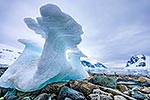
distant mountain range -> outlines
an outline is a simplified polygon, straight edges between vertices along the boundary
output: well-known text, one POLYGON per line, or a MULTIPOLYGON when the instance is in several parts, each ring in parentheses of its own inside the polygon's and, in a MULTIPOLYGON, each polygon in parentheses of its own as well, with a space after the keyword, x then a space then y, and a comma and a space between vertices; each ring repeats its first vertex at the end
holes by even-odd
POLYGON ((98 62, 94 64, 93 64, 88 61, 82 60, 81 62, 84 67, 93 68, 103 68, 107 69, 107 67, 102 64, 98 62))

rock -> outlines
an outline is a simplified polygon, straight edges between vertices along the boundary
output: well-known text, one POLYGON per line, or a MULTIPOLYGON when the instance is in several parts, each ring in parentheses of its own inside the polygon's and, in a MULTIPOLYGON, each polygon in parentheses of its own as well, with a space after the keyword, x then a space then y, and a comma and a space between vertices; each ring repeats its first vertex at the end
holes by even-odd
POLYGON ((143 94, 139 91, 132 91, 131 94, 132 97, 140 100, 149 100, 147 96, 143 94))
POLYGON ((90 94, 88 98, 90 100, 112 100, 114 99, 110 96, 105 95, 101 94, 90 94))
POLYGON ((99 89, 94 89, 93 92, 95 94, 101 94, 109 96, 113 97, 111 96, 114 96, 110 93, 105 92, 99 89))
POLYGON ((150 94, 150 87, 145 87, 144 85, 143 89, 140 90, 145 93, 150 94))
POLYGON ((128 91, 124 91, 123 93, 129 96, 130 94, 130 92, 128 91))
POLYGON ((142 86, 150 87, 150 82, 142 82, 141 85, 142 86))
POLYGON ((0 87, 0 97, 3 97, 7 92, 12 90, 13 89, 7 88, 0 87))
POLYGON ((88 99, 89 100, 100 100, 100 95, 98 94, 91 94, 87 97, 88 99))
POLYGON ((120 95, 127 98, 127 99, 132 100, 137 100, 133 98, 125 94, 124 94, 121 92, 115 89, 105 87, 101 86, 99 86, 100 89, 106 92, 111 93, 115 95, 120 95))
POLYGON ((58 94, 61 88, 62 87, 66 85, 68 83, 66 82, 59 82, 57 83, 49 84, 44 88, 42 89, 42 93, 53 93, 58 94))
POLYGON ((100 100, 112 100, 114 99, 110 96, 105 95, 101 94, 100 96, 100 100))
POLYGON ((0 100, 4 100, 4 97, 0 97, 0 100))
POLYGON ((31 98, 29 97, 25 97, 21 100, 31 100, 31 98))
POLYGON ((92 93, 94 89, 99 89, 99 86, 97 86, 91 83, 82 81, 74 80, 70 81, 69 80, 68 86, 69 84, 69 87, 78 91, 82 93, 86 96, 87 96, 92 93))
POLYGON ((5 97, 6 100, 19 100, 17 96, 13 95, 5 97))
POLYGON ((118 87, 121 92, 128 91, 128 89, 126 85, 118 85, 118 87))
POLYGON ((141 76, 141 77, 138 78, 138 81, 141 82, 150 82, 150 79, 146 77, 141 76))
POLYGON ((5 99, 8 100, 6 99, 10 100, 14 100, 17 99, 17 96, 15 96, 16 94, 16 90, 14 89, 15 90, 8 91, 4 96, 5 99))
POLYGON ((49 95, 47 93, 43 93, 39 95, 33 100, 48 100, 49 99, 49 95))
POLYGON ((120 95, 115 95, 114 98, 114 100, 128 100, 126 98, 120 95))
POLYGON ((74 100, 72 99, 67 97, 63 100, 74 100))
POLYGON ((95 75, 97 76, 95 76, 88 81, 94 84, 103 86, 112 88, 116 88, 116 83, 117 83, 115 78, 113 78, 105 76, 95 75))
POLYGON ((58 100, 64 100, 65 98, 66 97, 67 97, 74 100, 84 100, 85 98, 83 94, 66 86, 63 86, 60 91, 58 96, 58 100))

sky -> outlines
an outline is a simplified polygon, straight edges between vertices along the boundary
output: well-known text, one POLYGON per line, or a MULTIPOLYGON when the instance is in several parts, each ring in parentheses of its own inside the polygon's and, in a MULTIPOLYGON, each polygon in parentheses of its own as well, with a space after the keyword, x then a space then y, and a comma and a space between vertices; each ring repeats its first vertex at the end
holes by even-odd
POLYGON ((28 39, 39 42, 39 43, 43 43, 44 40, 39 36, 38 36, 31 30, 26 26, 23 20, 24 18, 29 17, 35 18, 41 15, 39 13, 39 8, 43 5, 48 3, 55 4, 60 7, 62 11, 70 15, 82 26, 84 33, 82 36, 82 41, 79 46, 79 47, 84 54, 88 56, 88 59, 96 60, 105 64, 111 67, 117 67, 124 66, 129 58, 133 55, 143 54, 149 56, 150 56, 150 1, 148 0, 0 0, 0 43, 6 44, 12 46, 23 49, 25 47, 16 41, 18 39, 23 38, 28 39))

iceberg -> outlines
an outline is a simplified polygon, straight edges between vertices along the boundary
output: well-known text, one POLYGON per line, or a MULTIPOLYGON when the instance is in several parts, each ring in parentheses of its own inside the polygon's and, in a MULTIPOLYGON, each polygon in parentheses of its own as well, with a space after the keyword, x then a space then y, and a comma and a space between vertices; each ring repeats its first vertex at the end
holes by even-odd
POLYGON ((35 22, 35 20, 31 18, 25 18, 24 20, 28 27, 36 33, 40 35, 45 39, 45 43, 43 47, 43 48, 35 43, 32 42, 28 40, 22 39, 18 40, 26 46, 22 54, 8 69, 2 76, 0 79, 0 86, 3 87, 8 87, 15 88, 21 91, 27 91, 25 92, 37 90, 42 88, 47 84, 54 82, 65 81, 67 81, 71 79, 83 79, 89 76, 88 75, 88 74, 85 70, 81 64, 80 59, 82 57, 84 57, 84 55, 79 49, 77 45, 82 41, 81 36, 83 34, 82 27, 70 16, 61 11, 56 5, 50 4, 49 4, 42 6, 40 9, 41 17, 37 17, 35 22), (68 54, 69 59, 67 59, 66 53, 67 49, 71 51, 69 55, 68 54))

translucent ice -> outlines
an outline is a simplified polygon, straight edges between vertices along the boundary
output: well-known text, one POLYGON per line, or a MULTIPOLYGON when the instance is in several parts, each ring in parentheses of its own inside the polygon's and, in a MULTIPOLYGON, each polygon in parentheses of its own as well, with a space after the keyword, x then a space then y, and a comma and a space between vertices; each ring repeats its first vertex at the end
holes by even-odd
POLYGON ((82 29, 82 28, 73 18, 66 14, 61 11, 56 5, 48 4, 46 5, 41 7, 40 9, 41 17, 37 17, 37 21, 34 20, 30 18, 25 18, 24 20, 28 27, 33 30, 38 34, 39 34, 45 39, 45 43, 43 49, 37 45, 33 43, 29 43, 29 41, 23 40, 18 40, 21 42, 26 45, 26 47, 23 53, 11 67, 4 73, 0 79, 0 86, 7 87, 14 87, 22 91, 31 91, 39 89, 49 83, 73 79, 83 79, 89 76, 82 66, 80 62, 80 57, 84 56, 83 55, 80 51, 77 46, 82 40, 81 38, 81 34, 83 34, 82 29), (67 49, 73 51, 68 55, 69 59, 68 61, 66 57, 66 53, 67 49))

